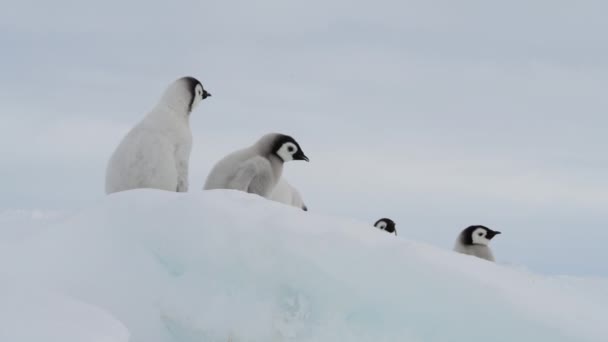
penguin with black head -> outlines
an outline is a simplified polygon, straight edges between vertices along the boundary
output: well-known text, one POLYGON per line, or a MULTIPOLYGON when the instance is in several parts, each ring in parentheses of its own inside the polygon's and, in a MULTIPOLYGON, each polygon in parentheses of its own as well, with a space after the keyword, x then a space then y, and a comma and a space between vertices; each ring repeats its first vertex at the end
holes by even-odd
POLYGON ((481 225, 474 225, 466 228, 459 234, 454 247, 454 251, 460 253, 475 256, 490 261, 495 261, 492 251, 489 246, 490 241, 497 235, 502 233, 500 231, 496 231, 481 225))

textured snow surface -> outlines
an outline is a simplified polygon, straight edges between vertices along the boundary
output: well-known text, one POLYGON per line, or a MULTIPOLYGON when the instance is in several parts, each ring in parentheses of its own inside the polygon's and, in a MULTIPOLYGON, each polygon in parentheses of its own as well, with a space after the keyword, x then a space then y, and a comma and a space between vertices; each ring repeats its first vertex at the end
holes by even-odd
MULTIPOLYGON (((608 280, 542 276, 524 270, 493 263, 408 240, 407 227, 402 227, 397 237, 375 229, 368 223, 320 215, 234 191, 217 190, 182 194, 151 190, 136 190, 108 196, 91 209, 42 225, 19 239, 0 239, 0 267, 3 281, 8 280, 17 287, 32 285, 61 297, 21 294, 13 296, 13 290, 2 291, 11 304, 1 307, 0 332, 11 326, 11 341, 28 341, 35 326, 52 329, 49 333, 76 334, 83 332, 73 327, 83 321, 92 335, 79 341, 125 341, 127 337, 118 320, 128 329, 131 342, 198 341, 463 341, 472 342, 553 341, 608 341, 608 280), (31 325, 27 312, 33 312, 31 325)), ((48 341, 77 341, 72 338, 54 339, 49 335, 48 341)), ((13 220, 12 231, 20 225, 13 220)))

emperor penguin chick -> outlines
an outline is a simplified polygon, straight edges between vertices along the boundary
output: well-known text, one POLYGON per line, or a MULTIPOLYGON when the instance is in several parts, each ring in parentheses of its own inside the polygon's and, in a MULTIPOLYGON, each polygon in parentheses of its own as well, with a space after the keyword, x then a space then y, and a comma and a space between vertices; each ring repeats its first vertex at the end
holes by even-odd
POLYGON ((383 218, 379 220, 374 224, 374 227, 392 234, 397 235, 396 226, 395 222, 392 220, 388 218, 383 218))
POLYGON ((192 137, 189 122, 190 114, 198 105, 201 101, 212 95, 206 91, 198 80, 192 77, 183 77, 170 84, 155 107, 125 136, 113 153, 107 165, 105 186, 107 194, 122 191, 141 188, 151 188, 177 192, 186 192, 188 188, 188 170, 192 141, 192 137))
POLYGON ((304 203, 300 192, 282 177, 277 184, 271 193, 269 199, 278 202, 293 206, 301 209, 305 211, 309 211, 307 207, 304 203))
POLYGON ((463 230, 458 237, 453 250, 459 253, 475 256, 490 261, 495 261, 493 254, 489 246, 489 244, 492 238, 501 233, 501 232, 493 230, 487 227, 480 225, 473 225, 463 230))
POLYGON ((277 133, 271 133, 264 136, 251 146, 231 153, 215 164, 207 178, 204 188, 205 190, 216 189, 233 189, 256 194, 268 198, 281 177, 284 163, 294 160, 300 160, 309 161, 296 140, 290 136, 277 133))

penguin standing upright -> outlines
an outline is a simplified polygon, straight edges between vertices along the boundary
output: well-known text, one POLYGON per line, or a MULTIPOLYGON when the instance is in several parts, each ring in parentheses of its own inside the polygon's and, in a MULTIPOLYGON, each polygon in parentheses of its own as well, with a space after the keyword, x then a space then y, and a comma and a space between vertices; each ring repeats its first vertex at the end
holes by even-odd
POLYGON ((264 136, 251 146, 234 152, 228 155, 215 164, 207 178, 204 188, 205 190, 218 189, 233 189, 256 194, 268 198, 281 177, 284 162, 295 160, 309 161, 296 140, 290 136, 277 133, 271 133, 264 136))
POLYGON ((474 225, 466 228, 459 234, 454 247, 454 251, 460 253, 475 256, 490 261, 495 261, 493 254, 489 246, 489 244, 493 237, 494 237, 502 232, 491 230, 493 229, 480 225, 474 225))
POLYGON ((192 141, 192 137, 189 122, 190 113, 195 109, 200 102, 212 95, 206 91, 198 80, 192 77, 183 77, 173 82, 166 90, 158 103, 122 140, 109 160, 106 171, 106 194, 140 188, 151 188, 185 193, 188 189, 188 170, 192 141))

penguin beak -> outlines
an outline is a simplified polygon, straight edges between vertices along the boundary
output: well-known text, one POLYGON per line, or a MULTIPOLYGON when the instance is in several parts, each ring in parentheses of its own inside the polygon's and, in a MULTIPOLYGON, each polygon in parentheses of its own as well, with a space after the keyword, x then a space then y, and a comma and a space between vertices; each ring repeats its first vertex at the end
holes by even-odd
POLYGON ((205 90, 203 90, 203 93, 202 98, 205 99, 208 97, 209 97, 213 96, 208 92, 205 90))
POLYGON ((499 234, 501 234, 501 232, 499 231, 494 231, 492 232, 488 232, 487 237, 490 240, 494 237, 499 234))
POLYGON ((303 160, 307 162, 309 162, 309 159, 300 149, 294 156, 293 158, 296 160, 303 160))

